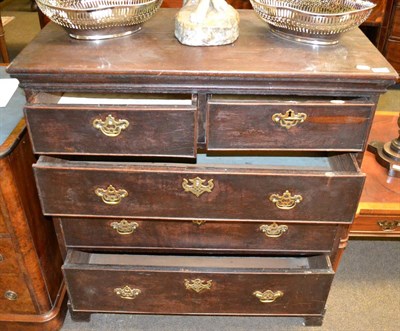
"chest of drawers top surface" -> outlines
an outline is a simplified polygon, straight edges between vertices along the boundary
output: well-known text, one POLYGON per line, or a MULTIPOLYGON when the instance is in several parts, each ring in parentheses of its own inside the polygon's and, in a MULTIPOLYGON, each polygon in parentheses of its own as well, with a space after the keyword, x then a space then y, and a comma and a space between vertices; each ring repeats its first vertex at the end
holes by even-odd
POLYGON ((240 10, 240 36, 236 42, 231 45, 216 47, 190 47, 181 45, 174 36, 174 23, 176 10, 171 9, 161 9, 154 18, 146 23, 141 31, 131 36, 98 42, 85 42, 71 39, 62 28, 50 23, 35 40, 16 58, 8 69, 10 74, 19 78, 24 87, 39 87, 43 90, 75 90, 97 90, 102 83, 102 90, 115 89, 115 84, 119 84, 119 91, 138 89, 165 91, 207 91, 222 92, 239 90, 256 91, 267 91, 282 88, 283 81, 286 87, 297 83, 297 90, 314 92, 319 89, 334 87, 339 90, 349 82, 353 84, 352 89, 360 89, 360 84, 365 89, 383 90, 396 79, 397 73, 359 30, 354 30, 343 35, 338 45, 330 47, 315 47, 281 39, 270 33, 266 24, 257 18, 252 10, 240 10), (53 85, 42 85, 51 81, 53 85), (303 84, 298 84, 298 80, 303 80, 303 84), (79 73, 79 80, 75 77, 79 73))

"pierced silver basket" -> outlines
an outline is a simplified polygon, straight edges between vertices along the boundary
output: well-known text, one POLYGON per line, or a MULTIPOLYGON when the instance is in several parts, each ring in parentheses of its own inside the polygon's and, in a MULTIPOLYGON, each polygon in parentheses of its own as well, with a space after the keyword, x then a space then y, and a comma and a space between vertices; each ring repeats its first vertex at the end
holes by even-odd
POLYGON ((127 35, 135 32, 139 30, 144 22, 150 19, 160 7, 163 0, 36 0, 38 6, 43 13, 52 21, 64 27, 71 37, 78 39, 94 40, 112 38, 127 35))
POLYGON ((270 25, 271 31, 283 37, 299 41, 313 44, 324 45, 336 44, 339 40, 341 34, 358 26, 366 20, 375 6, 375 4, 371 2, 363 0, 287 0, 283 1, 275 0, 249 0, 259 17, 270 25))

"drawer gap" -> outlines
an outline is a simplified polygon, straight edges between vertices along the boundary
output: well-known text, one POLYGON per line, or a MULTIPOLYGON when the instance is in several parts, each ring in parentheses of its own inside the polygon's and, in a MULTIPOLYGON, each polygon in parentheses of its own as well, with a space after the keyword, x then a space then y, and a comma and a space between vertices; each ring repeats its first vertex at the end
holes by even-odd
POLYGON ((364 104, 367 102, 372 102, 366 97, 342 96, 310 96, 288 95, 240 95, 223 94, 219 95, 209 95, 209 102, 244 102, 247 104, 250 102, 257 103, 261 102, 262 103, 268 102, 269 103, 275 103, 279 104, 285 102, 296 104, 307 103, 313 103, 317 104, 322 102, 323 103, 341 104, 352 103, 359 103, 364 104))
POLYGON ((84 265, 93 267, 108 266, 138 269, 152 269, 189 270, 211 269, 215 272, 236 272, 242 270, 257 272, 268 272, 278 270, 298 271, 303 272, 306 270, 323 270, 332 271, 330 262, 328 257, 324 255, 307 256, 299 257, 282 257, 222 256, 204 256, 152 255, 116 254, 104 254, 84 252, 72 250, 68 252, 68 254, 65 265, 69 268, 75 266, 80 269, 84 265))
POLYGON ((191 106, 193 103, 193 94, 166 94, 122 93, 74 93, 39 93, 29 100, 31 103, 38 104, 79 105, 111 105, 115 106, 120 105, 126 106, 127 105, 137 105, 164 106, 166 105, 171 106, 191 106))

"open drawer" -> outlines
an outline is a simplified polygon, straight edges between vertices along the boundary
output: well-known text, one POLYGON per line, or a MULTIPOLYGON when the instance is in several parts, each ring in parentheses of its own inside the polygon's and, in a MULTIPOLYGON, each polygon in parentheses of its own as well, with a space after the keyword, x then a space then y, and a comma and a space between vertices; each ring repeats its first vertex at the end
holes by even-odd
POLYGON ((162 163, 97 162, 70 161, 42 156, 34 168, 43 210, 46 215, 61 216, 88 216, 140 218, 145 219, 226 220, 272 220, 297 221, 351 222, 356 211, 358 200, 362 190, 364 179, 353 156, 348 154, 339 155, 284 157, 217 157, 198 155, 196 164, 162 163))
POLYGON ((140 156, 195 157, 197 146, 196 112, 197 106, 196 98, 190 95, 127 94, 123 95, 115 94, 104 95, 90 94, 76 94, 59 96, 48 94, 38 94, 36 104, 32 104, 25 107, 26 119, 34 150, 38 154, 61 155, 96 155, 119 156, 140 156))
POLYGON ((215 95, 208 100, 207 115, 207 150, 298 150, 320 151, 324 150, 341 151, 362 151, 366 142, 368 131, 371 124, 375 105, 372 101, 365 98, 356 98, 280 96, 221 96, 215 95))
POLYGON ((63 270, 73 311, 88 312, 147 313, 178 314, 223 314, 270 315, 322 314, 334 274, 328 257, 323 255, 308 257, 223 257, 130 255, 94 254, 71 250, 67 255, 63 270))

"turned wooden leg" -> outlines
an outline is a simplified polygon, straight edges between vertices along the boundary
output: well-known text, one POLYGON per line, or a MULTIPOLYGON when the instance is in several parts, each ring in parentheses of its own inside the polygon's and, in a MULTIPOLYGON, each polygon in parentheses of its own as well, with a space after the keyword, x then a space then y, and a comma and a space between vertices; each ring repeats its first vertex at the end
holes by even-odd
POLYGON ((81 312, 77 312, 72 309, 70 302, 68 302, 68 307, 71 317, 72 320, 76 322, 90 322, 91 317, 91 313, 81 312))

